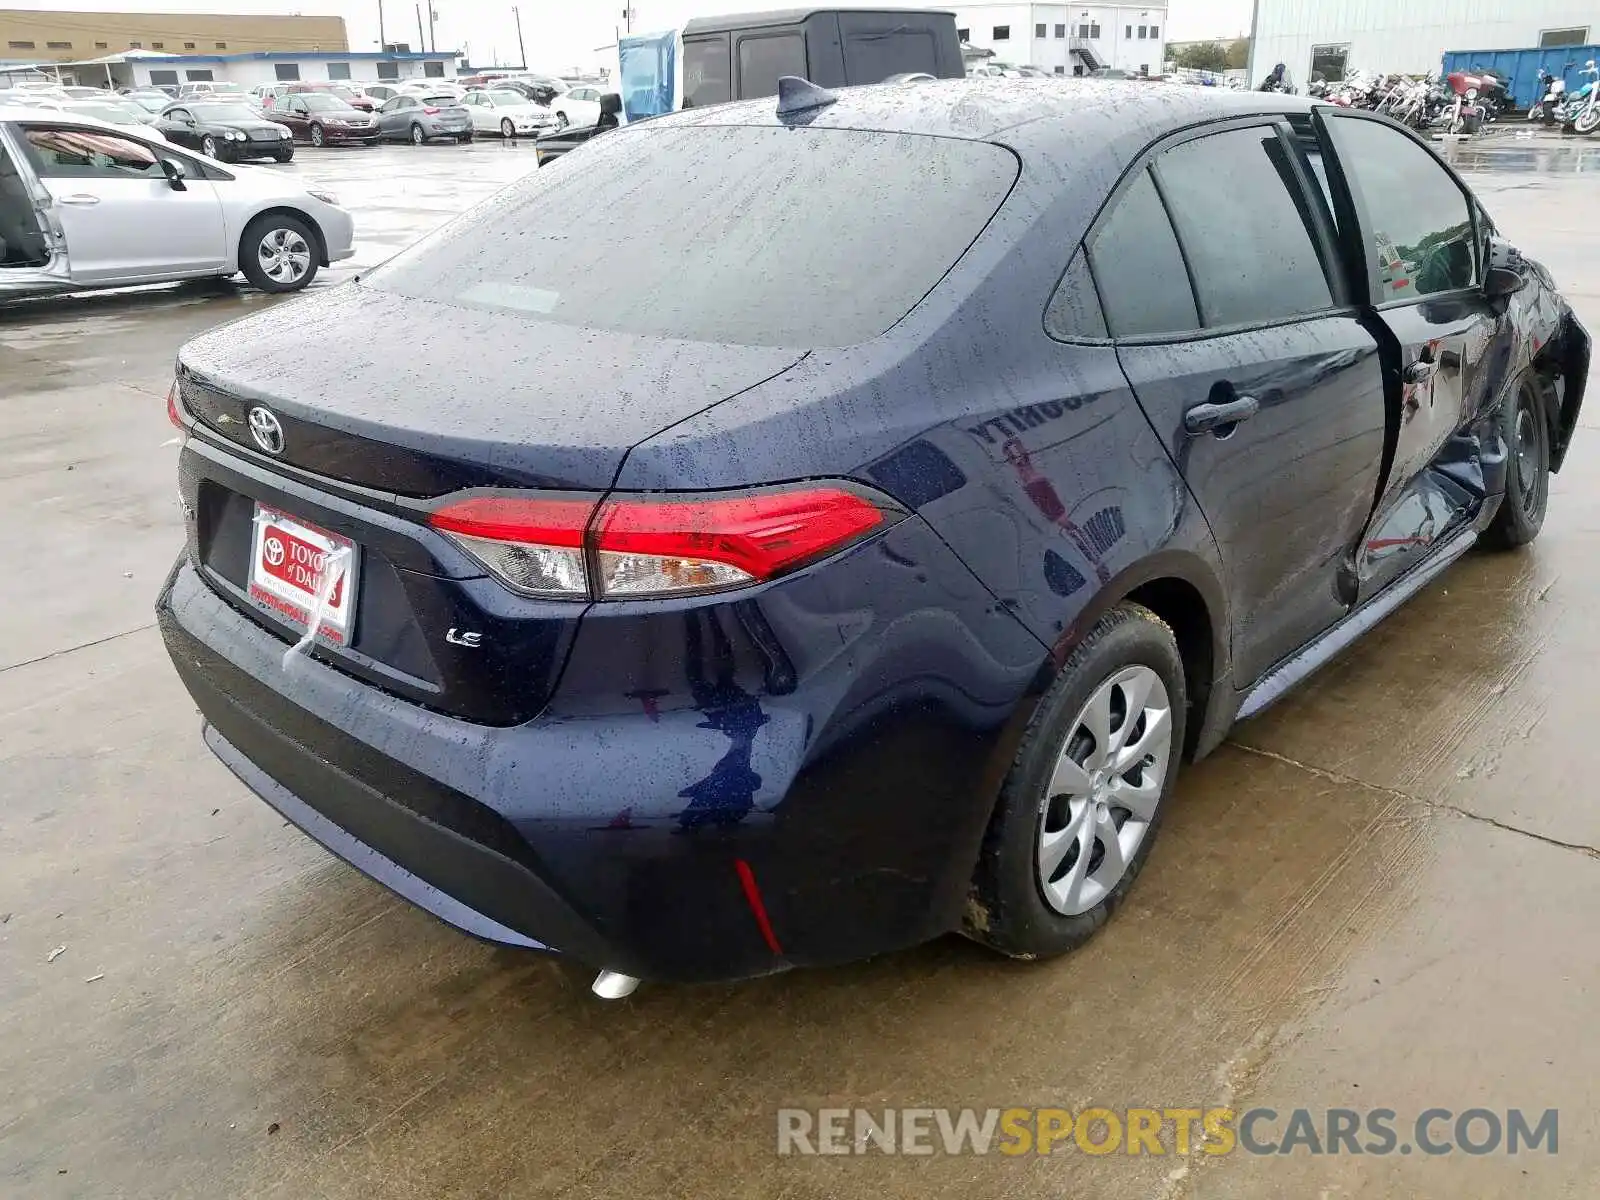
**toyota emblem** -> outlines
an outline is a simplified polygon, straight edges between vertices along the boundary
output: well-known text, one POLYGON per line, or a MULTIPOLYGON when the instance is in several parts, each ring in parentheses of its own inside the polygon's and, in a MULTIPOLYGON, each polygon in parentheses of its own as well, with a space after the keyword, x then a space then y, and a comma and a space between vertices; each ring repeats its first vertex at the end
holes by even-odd
POLYGON ((279 455, 284 450, 284 431, 277 417, 266 408, 257 406, 251 409, 248 415, 248 423, 253 438, 263 451, 273 455, 279 455))

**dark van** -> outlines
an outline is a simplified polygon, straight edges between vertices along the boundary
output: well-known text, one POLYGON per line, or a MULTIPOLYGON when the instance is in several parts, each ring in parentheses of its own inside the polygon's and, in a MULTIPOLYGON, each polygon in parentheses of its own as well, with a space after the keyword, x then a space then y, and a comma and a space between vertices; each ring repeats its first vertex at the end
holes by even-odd
POLYGON ((960 78, 965 74, 954 15, 946 11, 798 9, 768 13, 696 18, 683 27, 683 107, 699 106, 776 95, 780 76, 798 76, 825 87, 878 83, 896 74, 924 73, 943 78, 960 78))

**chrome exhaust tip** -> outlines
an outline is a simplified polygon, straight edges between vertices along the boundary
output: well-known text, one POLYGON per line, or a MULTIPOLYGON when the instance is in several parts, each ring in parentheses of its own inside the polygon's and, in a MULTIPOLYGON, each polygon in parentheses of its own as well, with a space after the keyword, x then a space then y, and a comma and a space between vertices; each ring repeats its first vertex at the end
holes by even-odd
POLYGON ((607 970, 601 970, 592 984, 592 992, 599 998, 610 1000, 617 1000, 625 998, 633 993, 641 982, 638 978, 607 970))

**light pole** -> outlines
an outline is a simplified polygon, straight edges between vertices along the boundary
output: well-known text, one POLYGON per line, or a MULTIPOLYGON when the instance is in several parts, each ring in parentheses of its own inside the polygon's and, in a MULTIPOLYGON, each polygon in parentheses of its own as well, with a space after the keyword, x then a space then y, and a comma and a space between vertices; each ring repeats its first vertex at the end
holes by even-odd
POLYGON ((383 0, 378 0, 377 8, 378 12, 378 19, 380 38, 380 53, 388 53, 388 45, 385 30, 384 8, 383 0))
POLYGON ((527 71, 527 57, 520 17, 519 7, 514 5, 512 9, 516 25, 521 62, 521 69, 527 71))

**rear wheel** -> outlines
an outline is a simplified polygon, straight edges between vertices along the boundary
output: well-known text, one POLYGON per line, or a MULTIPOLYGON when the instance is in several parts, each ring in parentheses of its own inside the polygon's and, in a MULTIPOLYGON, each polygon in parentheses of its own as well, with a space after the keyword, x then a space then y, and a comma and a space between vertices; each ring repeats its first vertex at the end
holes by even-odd
POLYGON ((515 138, 515 126, 511 120, 509 118, 501 120, 500 127, 501 136, 507 140, 515 138))
POLYGON ((321 147, 325 145, 325 133, 323 127, 319 124, 314 123, 310 126, 309 137, 312 146, 321 147))
POLYGON ((1105 615, 1081 642, 1035 711, 1003 785, 975 870, 964 932, 1013 958, 1043 958, 1061 954, 1080 946, 1107 921, 1140 872, 1154 842, 1185 742, 1186 696, 1183 666, 1172 630, 1151 610, 1126 602, 1105 615))
POLYGON ((1494 520, 1484 533, 1481 542, 1490 549, 1509 550, 1528 544, 1539 535, 1547 511, 1550 471, 1549 380, 1531 374, 1507 404, 1504 414, 1503 434, 1508 450, 1506 492, 1494 520))
POLYGON ((457 140, 461 144, 471 143, 473 140, 473 134, 469 132, 459 136, 457 140))
POLYGON ((318 270, 317 244, 314 234, 302 220, 286 214, 269 214, 253 221, 242 234, 239 260, 240 268, 250 282, 260 290, 271 293, 286 293, 301 290, 313 280, 318 270))
POLYGON ((410 130, 410 139, 413 144, 419 146, 423 145, 427 140, 425 132, 419 123, 413 123, 410 130))

